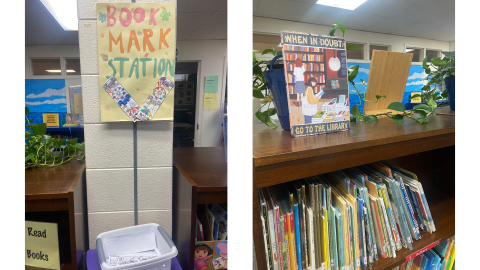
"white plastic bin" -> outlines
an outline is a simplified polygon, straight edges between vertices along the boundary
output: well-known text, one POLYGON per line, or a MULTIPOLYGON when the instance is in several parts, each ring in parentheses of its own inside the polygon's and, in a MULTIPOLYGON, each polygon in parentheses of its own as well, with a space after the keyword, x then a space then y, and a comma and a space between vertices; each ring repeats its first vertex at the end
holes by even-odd
POLYGON ((156 223, 147 224, 124 228, 102 233, 97 236, 96 243, 97 251, 99 260, 102 270, 127 270, 131 269, 140 270, 171 270, 171 259, 179 254, 177 249, 168 234, 156 223), (120 265, 110 266, 108 262, 110 256, 140 256, 154 255, 157 257, 142 261, 120 265))

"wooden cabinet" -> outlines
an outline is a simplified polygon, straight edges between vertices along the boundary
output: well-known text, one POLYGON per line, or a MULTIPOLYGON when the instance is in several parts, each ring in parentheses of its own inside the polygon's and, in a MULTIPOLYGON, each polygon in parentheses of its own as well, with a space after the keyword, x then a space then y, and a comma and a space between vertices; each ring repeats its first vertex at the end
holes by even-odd
POLYGON ((60 166, 53 167, 30 168, 25 171, 25 220, 33 221, 57 223, 58 228, 59 240, 60 262, 62 270, 77 270, 78 266, 82 267, 81 260, 84 252, 88 251, 88 238, 86 205, 85 162, 77 161, 70 161, 60 166))
MULTIPOLYGON (((227 204, 227 164, 225 158, 225 149, 222 147, 192 147, 188 148, 173 148, 173 240, 178 250, 178 254, 177 258, 183 269, 193 269, 194 257, 196 215, 203 209, 206 204, 227 204)), ((203 221, 204 231, 207 226, 203 221)))
POLYGON ((455 234, 455 115, 428 116, 429 124, 419 124, 410 119, 406 119, 404 124, 399 126, 389 119, 380 119, 378 123, 352 123, 349 131, 320 135, 292 138, 289 131, 284 131, 279 128, 273 129, 261 124, 253 126, 253 233, 256 258, 259 270, 267 269, 263 234, 259 210, 258 189, 264 187, 373 162, 385 160, 416 173, 425 190, 426 196, 437 230, 432 234, 423 232, 421 240, 413 242, 413 251, 403 248, 397 252, 396 258, 381 258, 373 263, 373 269, 390 269, 404 262, 407 256, 438 240, 442 241, 455 234))

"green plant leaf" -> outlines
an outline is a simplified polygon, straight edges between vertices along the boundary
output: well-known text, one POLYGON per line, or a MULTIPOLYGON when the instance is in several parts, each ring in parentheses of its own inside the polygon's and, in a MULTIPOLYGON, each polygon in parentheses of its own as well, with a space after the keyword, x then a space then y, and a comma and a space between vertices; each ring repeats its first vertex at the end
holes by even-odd
POLYGON ((437 106, 437 104, 434 98, 435 97, 431 97, 428 102, 428 105, 433 109, 435 109, 437 106))
POLYGON ((39 124, 34 124, 30 125, 30 126, 32 130, 33 134, 38 135, 44 135, 46 132, 46 123, 43 123, 39 124))
POLYGON ((386 95, 376 95, 376 97, 377 101, 382 98, 382 97, 386 99, 386 95))
POLYGON ((448 93, 445 89, 445 91, 443 91, 441 95, 443 98, 447 98, 448 97, 448 93))
POLYGON ((52 141, 52 137, 48 135, 43 135, 40 141, 42 141, 40 142, 44 145, 50 146, 50 145, 52 141))
POLYGON ((408 100, 411 100, 417 97, 421 97, 421 94, 414 94, 414 95, 408 98, 408 100))
POLYGON ((370 122, 378 122, 378 120, 377 116, 373 115, 368 115, 365 117, 365 121, 370 122))
POLYGON ((260 111, 257 111, 255 114, 255 115, 257 118, 259 120, 264 123, 265 123, 265 118, 264 114, 260 111))
POLYGON ((422 119, 425 119, 427 117, 427 113, 423 110, 411 110, 419 114, 422 119))
POLYGON ((455 58, 455 51, 450 51, 452 52, 442 52, 442 54, 449 58, 455 58))
POLYGON ((261 99, 265 98, 265 97, 261 91, 257 89, 254 89, 253 92, 253 97, 258 98, 263 98, 261 99))
POLYGON ((356 45, 350 44, 351 45, 347 45, 346 48, 347 50, 352 49, 358 49, 362 50, 364 49, 356 45))
POLYGON ((78 138, 74 138, 70 140, 68 140, 66 141, 67 145, 74 145, 78 142, 78 138))
POLYGON ((399 102, 394 102, 392 103, 386 108, 389 109, 401 112, 405 112, 405 105, 403 103, 399 102))
POLYGON ((343 38, 345 33, 346 27, 345 26, 338 26, 338 27, 342 32, 343 34, 343 38))
POLYGON ((25 134, 25 140, 26 140, 32 136, 34 135, 32 134, 25 134))
POLYGON ((329 35, 328 33, 329 36, 334 36, 335 32, 337 28, 338 27, 334 24, 329 31, 329 35))
POLYGON ((282 51, 277 51, 276 55, 281 55, 282 53, 282 51))
POLYGON ((436 66, 440 66, 442 61, 440 58, 434 57, 431 59, 431 63, 436 66))
POLYGON ((27 107, 25 107, 25 115, 29 114, 30 112, 29 108, 27 107))
POLYGON ((271 116, 277 113, 276 109, 274 108, 269 108, 267 111, 269 116, 271 116))
POLYGON ((396 114, 398 115, 393 115, 392 119, 393 119, 394 122, 398 125, 402 125, 404 122, 404 116, 400 114, 396 114))
POLYGON ((357 119, 360 121, 363 121, 363 116, 362 116, 360 111, 358 107, 358 105, 354 105, 351 109, 351 115, 352 115, 357 119))
POLYGON ((423 61, 422 66, 423 69, 427 69, 428 68, 427 61, 427 57, 425 57, 423 61))
POLYGON ((263 55, 270 53, 273 53, 271 54, 276 55, 276 50, 272 47, 273 48, 265 49, 262 54, 263 55))
POLYGON ((85 151, 85 147, 84 143, 78 143, 74 145, 74 147, 80 150, 85 151))
POLYGON ((430 113, 434 113, 433 109, 430 107, 424 104, 419 104, 415 106, 414 106, 412 110, 416 112, 420 110, 424 110, 430 112, 430 113))
POLYGON ((26 153, 25 158, 25 162, 26 162, 30 161, 34 156, 35 158, 35 154, 31 153, 26 153))
POLYGON ((354 66, 348 69, 348 80, 352 82, 353 82, 353 81, 356 77, 358 73, 359 67, 359 65, 355 65, 357 66, 354 66))
POLYGON ((268 111, 264 111, 263 113, 265 117, 265 123, 269 126, 273 127, 277 127, 275 123, 271 118, 268 111))

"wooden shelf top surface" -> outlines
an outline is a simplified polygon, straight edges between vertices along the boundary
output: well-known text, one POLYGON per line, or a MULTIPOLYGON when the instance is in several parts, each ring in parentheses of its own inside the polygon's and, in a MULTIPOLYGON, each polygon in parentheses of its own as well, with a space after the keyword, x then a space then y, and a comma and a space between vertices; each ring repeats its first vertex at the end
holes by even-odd
POLYGON ((68 193, 73 191, 77 183, 82 176, 85 169, 85 160, 80 161, 72 160, 62 165, 54 167, 50 167, 30 168, 25 171, 25 193, 26 199, 55 198, 67 197, 68 193))
POLYGON ((190 147, 186 148, 173 148, 173 164, 191 183, 193 185, 197 186, 197 192, 210 192, 227 191, 227 163, 225 159, 225 149, 222 147, 190 147))
POLYGON ((372 270, 390 269, 399 265, 405 261, 406 257, 422 249, 438 240, 441 242, 456 234, 455 233, 455 199, 435 190, 425 190, 425 194, 431 211, 432 216, 436 229, 435 233, 421 232, 421 240, 413 240, 413 250, 403 248, 399 251, 396 251, 396 258, 383 258, 379 257, 379 260, 374 262, 372 270))
POLYGON ((313 157, 369 148, 370 147, 386 145, 447 134, 455 134, 455 117, 451 115, 429 115, 427 124, 419 124, 412 119, 406 118, 404 125, 397 125, 390 119, 381 119, 376 123, 351 123, 349 131, 292 138, 290 132, 282 129, 279 123, 277 123, 278 128, 272 128, 268 127, 264 124, 253 124, 253 152, 254 166, 257 167, 313 157))

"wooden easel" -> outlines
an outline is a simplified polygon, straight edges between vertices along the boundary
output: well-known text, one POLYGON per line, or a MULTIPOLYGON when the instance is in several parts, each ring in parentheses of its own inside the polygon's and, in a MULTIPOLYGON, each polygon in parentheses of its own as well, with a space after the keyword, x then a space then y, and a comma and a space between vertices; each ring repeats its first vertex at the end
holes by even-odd
POLYGON ((364 111, 366 115, 371 115, 389 112, 396 112, 392 110, 387 110, 388 105, 394 102, 402 102, 412 60, 413 54, 409 53, 405 53, 384 51, 373 50, 371 65, 369 75, 367 92, 365 98, 366 100, 375 101, 376 99, 375 95, 386 95, 386 99, 382 98, 376 103, 365 102, 364 111))

